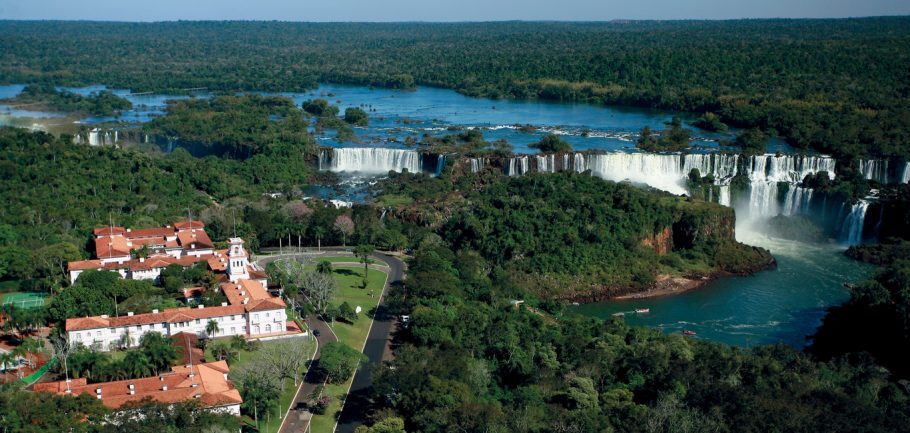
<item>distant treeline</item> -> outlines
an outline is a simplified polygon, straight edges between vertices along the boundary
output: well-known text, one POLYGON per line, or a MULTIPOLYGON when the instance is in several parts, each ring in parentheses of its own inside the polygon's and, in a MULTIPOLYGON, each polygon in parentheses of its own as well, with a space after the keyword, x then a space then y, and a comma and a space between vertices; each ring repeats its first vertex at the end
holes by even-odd
POLYGON ((400 88, 429 85, 455 89, 465 94, 498 98, 528 98, 628 105, 716 114, 720 122, 741 127, 756 127, 784 136, 795 147, 842 155, 907 156, 910 152, 910 136, 906 131, 910 83, 910 17, 835 20, 777 20, 572 23, 326 24, 243 22, 100 23, 90 22, 4 22, 0 29, 0 83, 52 82, 59 85, 102 84, 142 91, 177 91, 204 86, 213 91, 257 90, 298 91, 311 88, 320 81, 400 88))

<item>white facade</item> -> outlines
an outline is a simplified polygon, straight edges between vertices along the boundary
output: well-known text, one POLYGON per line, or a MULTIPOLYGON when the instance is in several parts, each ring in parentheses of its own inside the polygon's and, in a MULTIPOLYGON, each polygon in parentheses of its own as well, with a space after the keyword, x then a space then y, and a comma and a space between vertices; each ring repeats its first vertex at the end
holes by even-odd
POLYGON ((229 280, 233 283, 237 283, 240 280, 250 279, 249 270, 249 263, 247 254, 243 247, 243 240, 237 237, 229 239, 230 245, 228 255, 227 271, 229 280))
MULTIPOLYGON (((238 335, 248 338, 286 331, 287 316, 284 308, 271 310, 245 312, 240 309, 234 309, 233 314, 228 314, 197 318, 189 317, 168 321, 166 317, 161 317, 161 322, 152 322, 144 320, 140 323, 118 326, 74 330, 67 333, 69 344, 74 345, 80 344, 104 351, 120 348, 125 342, 129 348, 138 345, 143 334, 150 332, 157 332, 167 337, 183 332, 194 334, 202 338, 208 338, 206 331, 209 321, 214 320, 218 325, 219 330, 215 333, 214 338, 238 335)), ((167 312, 161 314, 155 309, 149 316, 172 314, 167 312)), ((101 316, 101 319, 111 319, 106 316, 101 316)), ((178 317, 188 316, 182 313, 178 317)), ((126 318, 133 316, 130 312, 126 318)), ((220 307, 210 307, 215 310, 220 307)))

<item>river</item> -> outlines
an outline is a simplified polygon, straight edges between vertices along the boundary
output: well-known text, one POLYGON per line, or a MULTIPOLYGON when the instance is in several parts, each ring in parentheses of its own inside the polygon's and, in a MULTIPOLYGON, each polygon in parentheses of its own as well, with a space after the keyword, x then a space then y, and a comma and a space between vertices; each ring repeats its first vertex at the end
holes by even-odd
MULTIPOLYGON (((629 324, 658 327, 666 332, 695 331, 695 337, 741 346, 781 342, 801 347, 819 324, 826 308, 843 302, 849 295, 842 283, 866 278, 872 268, 845 258, 842 253, 844 246, 835 244, 817 245, 768 238, 741 225, 737 234, 739 241, 768 248, 778 260, 778 268, 748 277, 723 278, 695 291, 661 298, 588 304, 571 308, 574 312, 609 319, 614 313, 627 312, 624 318, 629 324), (651 308, 648 314, 629 313, 639 308, 651 308)), ((515 152, 533 154, 537 150, 527 147, 547 133, 558 133, 577 150, 628 151, 633 149, 636 135, 645 125, 658 130, 676 114, 688 122, 693 117, 688 114, 534 101, 513 101, 470 98, 448 90, 428 88, 406 91, 335 85, 323 85, 310 93, 281 93, 298 103, 321 96, 343 109, 354 106, 364 108, 370 114, 370 126, 355 129, 356 141, 338 142, 330 131, 316 138, 321 145, 339 148, 357 147, 407 149, 402 143, 409 137, 438 136, 469 128, 479 128, 488 141, 504 139, 513 145, 515 152), (529 129, 518 125, 533 125, 529 129)), ((131 95, 128 90, 114 89, 116 93, 129 99, 134 105, 133 109, 113 117, 90 117, 76 120, 83 124, 141 123, 163 114, 167 99, 182 98, 169 95, 131 95)), ((670 164, 670 169, 647 174, 641 182, 675 185, 688 173, 680 164, 670 164)), ((704 151, 717 150, 719 141, 732 138, 733 131, 718 135, 693 129, 693 146, 704 151)), ((13 108, 0 106, 0 113, 8 118, 49 117, 54 113, 16 112, 13 108)), ((391 168, 415 166, 414 156, 391 155, 391 168)), ((11 97, 21 91, 22 86, 0 86, 0 97, 11 97)), ((769 147, 769 152, 789 152, 787 146, 777 139, 769 147)), ((103 89, 100 85, 70 90, 83 94, 103 89)), ((329 187, 317 190, 320 195, 343 194, 329 187)), ((363 191, 358 189, 355 198, 363 198, 363 191)), ((390 166, 376 163, 382 171, 390 166)), ((649 164, 660 166, 659 161, 649 164)))

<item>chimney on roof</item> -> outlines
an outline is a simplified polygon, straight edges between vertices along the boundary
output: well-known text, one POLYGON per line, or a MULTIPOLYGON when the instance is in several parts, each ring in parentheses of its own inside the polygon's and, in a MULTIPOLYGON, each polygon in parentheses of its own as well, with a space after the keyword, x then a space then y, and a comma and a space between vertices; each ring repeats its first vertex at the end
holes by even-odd
POLYGON ((158 314, 159 312, 159 310, 157 309, 153 309, 152 312, 154 314, 158 314))
POLYGON ((128 312, 127 315, 129 317, 133 316, 135 314, 132 312, 128 312))
POLYGON ((227 302, 222 302, 221 305, 223 307, 227 306, 228 305, 227 302))
POLYGON ((205 306, 201 304, 196 308, 201 309, 203 309, 205 306))
POLYGON ((248 304, 249 300, 249 298, 244 298, 243 302, 242 302, 244 305, 248 304))
POLYGON ((168 390, 168 386, 166 384, 162 386, 162 391, 166 391, 168 390))
POLYGON ((130 233, 128 232, 131 232, 131 228, 127 228, 126 231, 126 232, 130 233))
MULTIPOLYGON (((198 384, 194 384, 196 383, 190 385, 192 386, 190 387, 194 388, 198 387, 198 384)), ((194 398, 199 398, 199 395, 195 395, 194 398)))
POLYGON ((99 399, 102 392, 102 388, 100 386, 96 388, 96 394, 99 395, 99 399))
POLYGON ((103 315, 99 316, 103 319, 105 319, 109 318, 109 316, 105 314, 106 315, 103 315))
POLYGON ((145 259, 145 257, 140 257, 139 261, 141 262, 139 263, 144 263, 145 259))
POLYGON ((130 383, 129 385, 130 395, 135 395, 135 387, 133 383, 130 383))

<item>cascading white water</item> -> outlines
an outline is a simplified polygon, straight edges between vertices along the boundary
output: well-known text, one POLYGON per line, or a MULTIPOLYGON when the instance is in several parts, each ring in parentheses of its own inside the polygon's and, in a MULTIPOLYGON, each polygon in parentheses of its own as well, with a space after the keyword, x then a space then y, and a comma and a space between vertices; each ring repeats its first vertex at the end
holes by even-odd
POLYGON ((889 164, 888 160, 859 160, 858 163, 860 172, 866 180, 873 180, 880 183, 885 184, 889 182, 889 178, 888 174, 889 170, 889 164))
POLYGON ((510 176, 517 176, 525 174, 529 171, 529 156, 520 156, 518 157, 514 157, 509 160, 509 163, 507 175, 510 176))
POLYGON ((836 162, 833 158, 825 156, 774 155, 767 154, 750 157, 745 165, 746 174, 753 181, 763 181, 786 182, 793 184, 800 183, 807 175, 826 170, 830 179, 834 179, 836 162))
POLYGON ((471 171, 472 173, 476 173, 482 171, 485 166, 486 163, 485 158, 471 158, 470 161, 471 167, 471 171))
POLYGON ((669 154, 627 153, 618 152, 614 153, 600 154, 588 156, 587 165, 594 175, 608 180, 617 181, 629 180, 634 183, 640 183, 675 194, 685 194, 684 178, 689 173, 684 171, 681 161, 682 156, 669 154))
POLYGON ((775 216, 779 214, 778 195, 778 183, 773 181, 753 181, 750 186, 750 191, 749 210, 748 217, 753 218, 766 218, 775 216))
POLYGON ((813 193, 812 189, 790 185, 787 191, 781 211, 782 215, 789 216, 809 213, 811 200, 813 193))
POLYGON ((557 171, 555 161, 555 155, 551 154, 549 155, 539 155, 535 156, 537 167, 537 172, 554 173, 557 171))
POLYGON ((320 170, 328 170, 336 172, 385 173, 392 171, 400 172, 406 170, 413 173, 421 172, 421 157, 418 152, 410 150, 382 148, 334 148, 330 150, 323 150, 320 154, 319 166, 320 170))
POLYGON ((683 157, 683 173, 688 176, 692 169, 698 169, 701 176, 713 175, 716 183, 723 184, 737 174, 737 166, 739 155, 721 154, 690 154, 683 157))
POLYGON ((902 176, 901 183, 910 183, 910 162, 905 162, 904 167, 902 172, 902 176))
POLYGON ((862 242, 862 238, 866 212, 870 203, 864 200, 860 201, 852 205, 849 213, 843 223, 841 229, 841 239, 848 244, 855 245, 862 242))
POLYGON ((446 159, 446 155, 444 154, 439 154, 437 157, 437 165, 435 173, 438 177, 441 174, 445 166, 446 159))
POLYGON ((721 185, 717 187, 718 189, 718 204, 729 207, 731 206, 731 193, 729 185, 721 185))
POLYGON ((581 173, 587 170, 587 166, 585 158, 585 155, 580 153, 575 153, 573 159, 573 165, 572 167, 574 171, 581 173))

